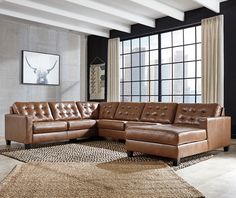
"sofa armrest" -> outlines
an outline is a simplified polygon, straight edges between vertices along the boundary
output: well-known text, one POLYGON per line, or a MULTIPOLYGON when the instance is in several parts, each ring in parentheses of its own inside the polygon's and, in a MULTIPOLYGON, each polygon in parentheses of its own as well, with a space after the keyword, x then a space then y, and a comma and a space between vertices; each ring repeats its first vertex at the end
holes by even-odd
POLYGON ((211 150, 217 149, 217 148, 229 146, 231 143, 231 117, 223 116, 221 117, 212 117, 206 118, 200 121, 200 128, 202 128, 206 129, 207 135, 208 145, 208 149, 211 150))
POLYGON ((26 144, 31 144, 32 142, 32 130, 33 118, 32 116, 28 116, 13 114, 6 114, 5 117, 5 139, 8 140, 15 141, 26 144))

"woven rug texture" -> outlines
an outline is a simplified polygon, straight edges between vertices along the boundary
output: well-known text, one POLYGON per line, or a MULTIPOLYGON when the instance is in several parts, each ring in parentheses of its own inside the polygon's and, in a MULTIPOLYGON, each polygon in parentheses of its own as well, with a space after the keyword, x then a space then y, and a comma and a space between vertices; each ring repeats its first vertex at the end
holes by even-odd
POLYGON ((22 165, 18 165, 2 183, 1 182, 0 189, 1 197, 5 198, 9 197, 40 198, 44 197, 51 198, 70 197, 89 198, 87 197, 96 198, 124 198, 141 198, 145 197, 154 198, 187 198, 204 197, 200 192, 191 186, 181 178, 167 165, 163 162, 159 161, 160 162, 136 162, 116 163, 112 162, 94 163, 27 163, 22 165))
MULTIPOLYGON (((147 155, 140 153, 134 153, 134 157, 128 159, 125 148, 124 143, 112 141, 104 140, 97 140, 93 141, 79 141, 75 143, 50 144, 42 145, 36 145, 35 148, 29 149, 28 150, 24 149, 23 145, 14 146, 14 144, 7 148, 6 147, 2 148, 0 146, 0 154, 16 159, 23 162, 90 162, 98 162, 98 163, 115 161, 118 162, 156 162, 161 160, 166 163, 170 166, 173 166, 171 159, 155 156, 147 155)), ((214 156, 214 155, 220 151, 211 152, 195 155, 181 159, 181 162, 179 166, 173 167, 174 170, 176 170, 190 166, 197 163, 208 159, 214 156)))

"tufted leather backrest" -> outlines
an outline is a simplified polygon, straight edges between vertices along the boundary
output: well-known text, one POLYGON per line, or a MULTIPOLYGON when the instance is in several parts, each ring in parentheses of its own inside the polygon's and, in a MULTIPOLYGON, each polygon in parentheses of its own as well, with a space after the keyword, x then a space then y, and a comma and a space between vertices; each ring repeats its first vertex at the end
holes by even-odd
POLYGON ((126 102, 125 102, 121 102, 118 107, 114 118, 120 120, 135 121, 139 121, 140 119, 141 114, 143 110, 145 103, 126 102))
POLYGON ((75 102, 71 101, 67 102, 49 102, 50 107, 52 111, 52 114, 55 120, 68 120, 81 119, 81 115, 79 111, 75 102))
POLYGON ((189 125, 193 125, 197 126, 201 123, 199 121, 203 119, 201 118, 212 117, 217 117, 221 116, 222 111, 222 107, 220 105, 216 104, 178 104, 178 106, 175 118, 174 124, 189 125))
POLYGON ((99 103, 95 102, 76 102, 78 108, 81 114, 83 119, 96 119, 98 118, 99 108, 99 103))
POLYGON ((99 118, 102 119, 113 119, 117 108, 119 103, 120 102, 103 102, 98 106, 100 106, 99 111, 99 118))
POLYGON ((146 103, 143 111, 141 117, 141 121, 148 122, 154 122, 158 123, 169 124, 173 123, 174 120, 177 107, 177 103, 146 103))
POLYGON ((53 117, 51 111, 47 102, 15 102, 12 107, 12 110, 14 114, 24 115, 28 115, 33 116, 33 121, 53 121, 53 117))

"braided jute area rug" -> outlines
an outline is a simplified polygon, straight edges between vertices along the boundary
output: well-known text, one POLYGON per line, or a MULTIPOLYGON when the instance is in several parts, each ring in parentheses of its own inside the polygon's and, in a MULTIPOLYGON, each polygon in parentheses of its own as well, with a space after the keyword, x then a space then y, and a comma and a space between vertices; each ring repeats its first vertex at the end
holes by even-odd
MULTIPOLYGON (((156 156, 147 155, 139 153, 134 153, 134 157, 130 158, 127 157, 125 148, 124 143, 120 142, 111 141, 105 140, 86 140, 84 141, 78 141, 75 143, 61 143, 38 145, 35 146, 31 149, 25 150, 23 146, 18 144, 16 145, 13 144, 9 147, 4 146, 0 146, 0 154, 16 159, 23 162, 86 162, 90 163, 97 162, 95 163, 112 162, 155 162, 162 161, 172 167, 172 160, 167 158, 163 158, 156 156)), ((176 170, 190 166, 197 163, 208 159, 214 156, 214 155, 220 151, 214 151, 193 156, 181 159, 181 165, 172 168, 176 170)))
POLYGON ((30 198, 58 198, 65 197, 72 198, 76 197, 81 198, 133 198, 142 198, 146 197, 151 198, 186 198, 204 197, 200 192, 191 186, 176 174, 168 165, 160 161, 152 162, 131 162, 119 163, 115 162, 89 163, 35 163, 27 163, 22 165, 18 165, 0 185, 0 197, 6 198, 10 197, 19 198, 17 197, 30 198))

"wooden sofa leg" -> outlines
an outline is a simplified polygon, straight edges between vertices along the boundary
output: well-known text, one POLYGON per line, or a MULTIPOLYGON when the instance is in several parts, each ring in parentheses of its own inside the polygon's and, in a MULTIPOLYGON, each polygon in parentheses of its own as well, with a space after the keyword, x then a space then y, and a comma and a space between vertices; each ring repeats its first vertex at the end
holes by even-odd
POLYGON ((133 157, 133 151, 127 151, 127 156, 129 157, 133 157))
POLYGON ((176 159, 174 159, 173 162, 173 166, 178 166, 180 163, 180 158, 176 159))
POLYGON ((231 146, 227 146, 225 147, 224 148, 224 152, 228 152, 229 151, 229 147, 231 146))
POLYGON ((76 137, 75 139, 70 139, 69 142, 72 143, 78 142, 77 141, 76 137))
POLYGON ((31 149, 31 144, 25 144, 25 149, 31 149))
POLYGON ((6 140, 6 145, 11 145, 11 140, 6 140))

